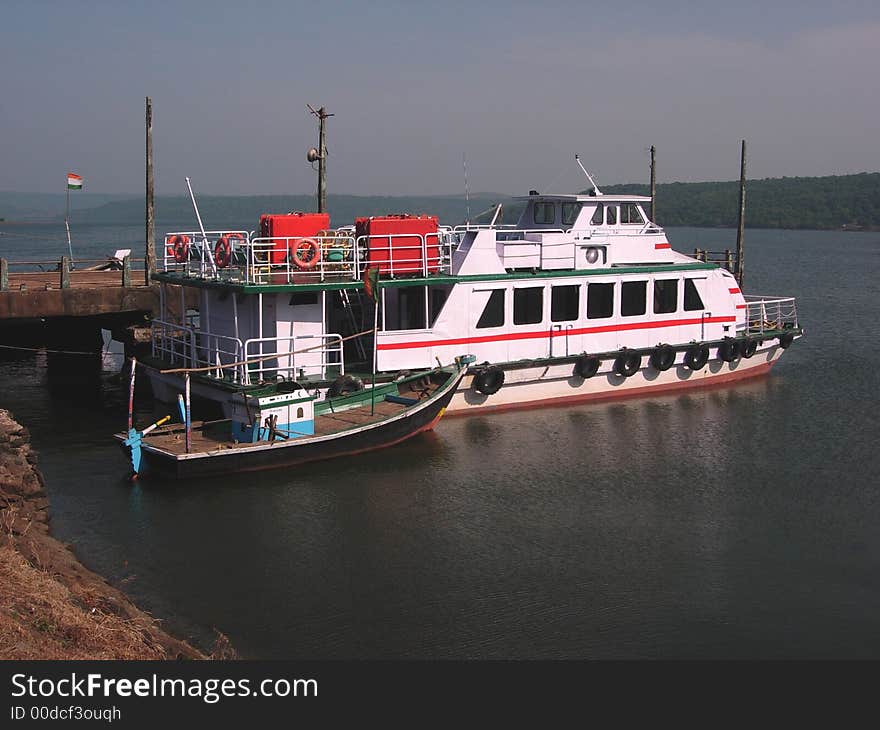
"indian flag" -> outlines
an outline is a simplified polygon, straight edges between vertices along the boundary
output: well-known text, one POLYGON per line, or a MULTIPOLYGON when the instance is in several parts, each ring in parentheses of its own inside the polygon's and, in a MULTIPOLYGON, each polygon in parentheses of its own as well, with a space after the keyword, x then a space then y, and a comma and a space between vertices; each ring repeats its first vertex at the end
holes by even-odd
POLYGON ((81 176, 71 172, 72 173, 68 173, 67 180, 67 188, 73 190, 77 190, 82 189, 83 185, 83 179, 81 176))

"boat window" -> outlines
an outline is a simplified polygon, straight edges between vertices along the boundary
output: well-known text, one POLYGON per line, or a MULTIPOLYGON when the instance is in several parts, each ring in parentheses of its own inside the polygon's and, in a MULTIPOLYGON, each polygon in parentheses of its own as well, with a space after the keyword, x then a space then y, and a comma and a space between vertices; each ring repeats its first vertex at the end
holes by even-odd
POLYGON ((653 308, 655 314, 676 312, 677 306, 678 279, 670 279, 668 280, 654 280, 653 308))
POLYGON ((582 207, 582 203, 562 203, 561 207, 562 217, 562 224, 565 225, 570 226, 574 224, 582 207))
POLYGON ((644 220, 637 205, 629 203, 631 204, 625 204, 620 207, 620 220, 621 224, 644 224, 644 220))
POLYGON ((536 202, 534 205, 534 224, 555 224, 555 203, 549 202, 536 202))
POLYGON ((452 289, 452 285, 446 285, 438 286, 429 286, 429 317, 430 327, 433 327, 452 289))
POLYGON ((615 225, 617 218, 617 206, 606 206, 606 225, 615 225))
POLYGON ((604 218, 604 206, 599 205, 595 210, 592 216, 591 221, 591 225, 598 226, 603 224, 604 218))
POLYGON ((621 300, 621 316, 634 316, 646 314, 646 301, 647 281, 631 281, 622 283, 621 300))
POLYGON ((513 304, 513 320, 515 325, 540 323, 543 319, 543 300, 544 286, 536 287, 520 288, 514 289, 513 304))
POLYGON ((578 319, 579 311, 579 301, 580 285, 551 286, 551 318, 552 322, 571 321, 578 319))
POLYGON ((611 317, 613 313, 614 283, 590 283, 587 289, 587 319, 606 318, 611 317))
POLYGON ((424 286, 400 287, 389 287, 384 289, 385 330, 397 330, 422 329, 426 328, 426 298, 424 286))
POLYGON ((497 289, 492 291, 488 301, 476 325, 476 328, 486 328, 502 326, 504 323, 504 289, 497 289))
POLYGON ((299 292, 292 295, 289 301, 289 306, 310 305, 315 305, 319 303, 318 292, 299 292))
POLYGON ((693 279, 685 279, 684 294, 684 310, 689 311, 700 310, 704 309, 704 305, 693 279))

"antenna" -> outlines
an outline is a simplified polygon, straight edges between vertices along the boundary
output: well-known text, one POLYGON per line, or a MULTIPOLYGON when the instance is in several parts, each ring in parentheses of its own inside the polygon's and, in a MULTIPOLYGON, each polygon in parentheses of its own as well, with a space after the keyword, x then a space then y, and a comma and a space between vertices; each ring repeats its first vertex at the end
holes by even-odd
POLYGON ((326 163, 327 153, 325 127, 325 120, 334 115, 327 112, 323 106, 316 110, 311 105, 307 104, 309 110, 319 121, 319 141, 318 148, 311 148, 307 154, 307 158, 310 163, 318 162, 318 169, 317 204, 319 214, 320 213, 326 212, 326 163))
POLYGON ((581 162, 578 154, 575 154, 575 159, 577 163, 580 167, 591 184, 593 188, 593 195, 600 195, 602 194, 595 182, 581 162))
POLYGON ((463 163, 464 178, 464 182, 466 203, 466 224, 470 222, 469 194, 467 171, 466 160, 466 155, 463 151, 462 155, 463 163))

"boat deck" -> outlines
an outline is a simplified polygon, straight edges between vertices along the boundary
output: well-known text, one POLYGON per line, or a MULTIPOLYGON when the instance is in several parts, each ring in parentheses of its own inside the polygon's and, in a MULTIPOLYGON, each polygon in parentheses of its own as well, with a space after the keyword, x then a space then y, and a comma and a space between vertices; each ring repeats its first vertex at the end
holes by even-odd
MULTIPOLYGON (((407 403, 384 400, 384 393, 381 400, 377 400, 373 407, 368 399, 361 405, 336 412, 316 413, 314 437, 326 436, 391 418, 407 409, 407 403)), ((228 449, 233 450, 265 444, 269 442, 233 442, 230 436, 230 420, 206 422, 193 421, 190 453, 201 453, 228 449)), ((185 432, 181 423, 168 427, 161 427, 148 435, 144 440, 145 445, 155 447, 176 455, 186 454, 185 432)), ((402 397, 423 400, 435 393, 441 384, 433 383, 415 392, 405 392, 402 397)), ((287 439, 281 438, 273 443, 284 443, 287 439)), ((306 440, 313 436, 303 436, 296 439, 306 440)))

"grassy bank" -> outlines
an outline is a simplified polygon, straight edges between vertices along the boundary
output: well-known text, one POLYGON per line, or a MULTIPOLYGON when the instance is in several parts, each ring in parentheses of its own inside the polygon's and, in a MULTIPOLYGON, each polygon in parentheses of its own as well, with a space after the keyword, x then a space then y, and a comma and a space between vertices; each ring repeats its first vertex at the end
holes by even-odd
MULTIPOLYGON (((135 606, 123 593, 83 566, 68 547, 50 535, 47 497, 27 430, 15 421, 7 411, 0 409, 0 659, 202 659, 211 657, 164 631, 155 619, 135 606)), ((231 652, 221 639, 211 656, 228 656, 231 652)))

